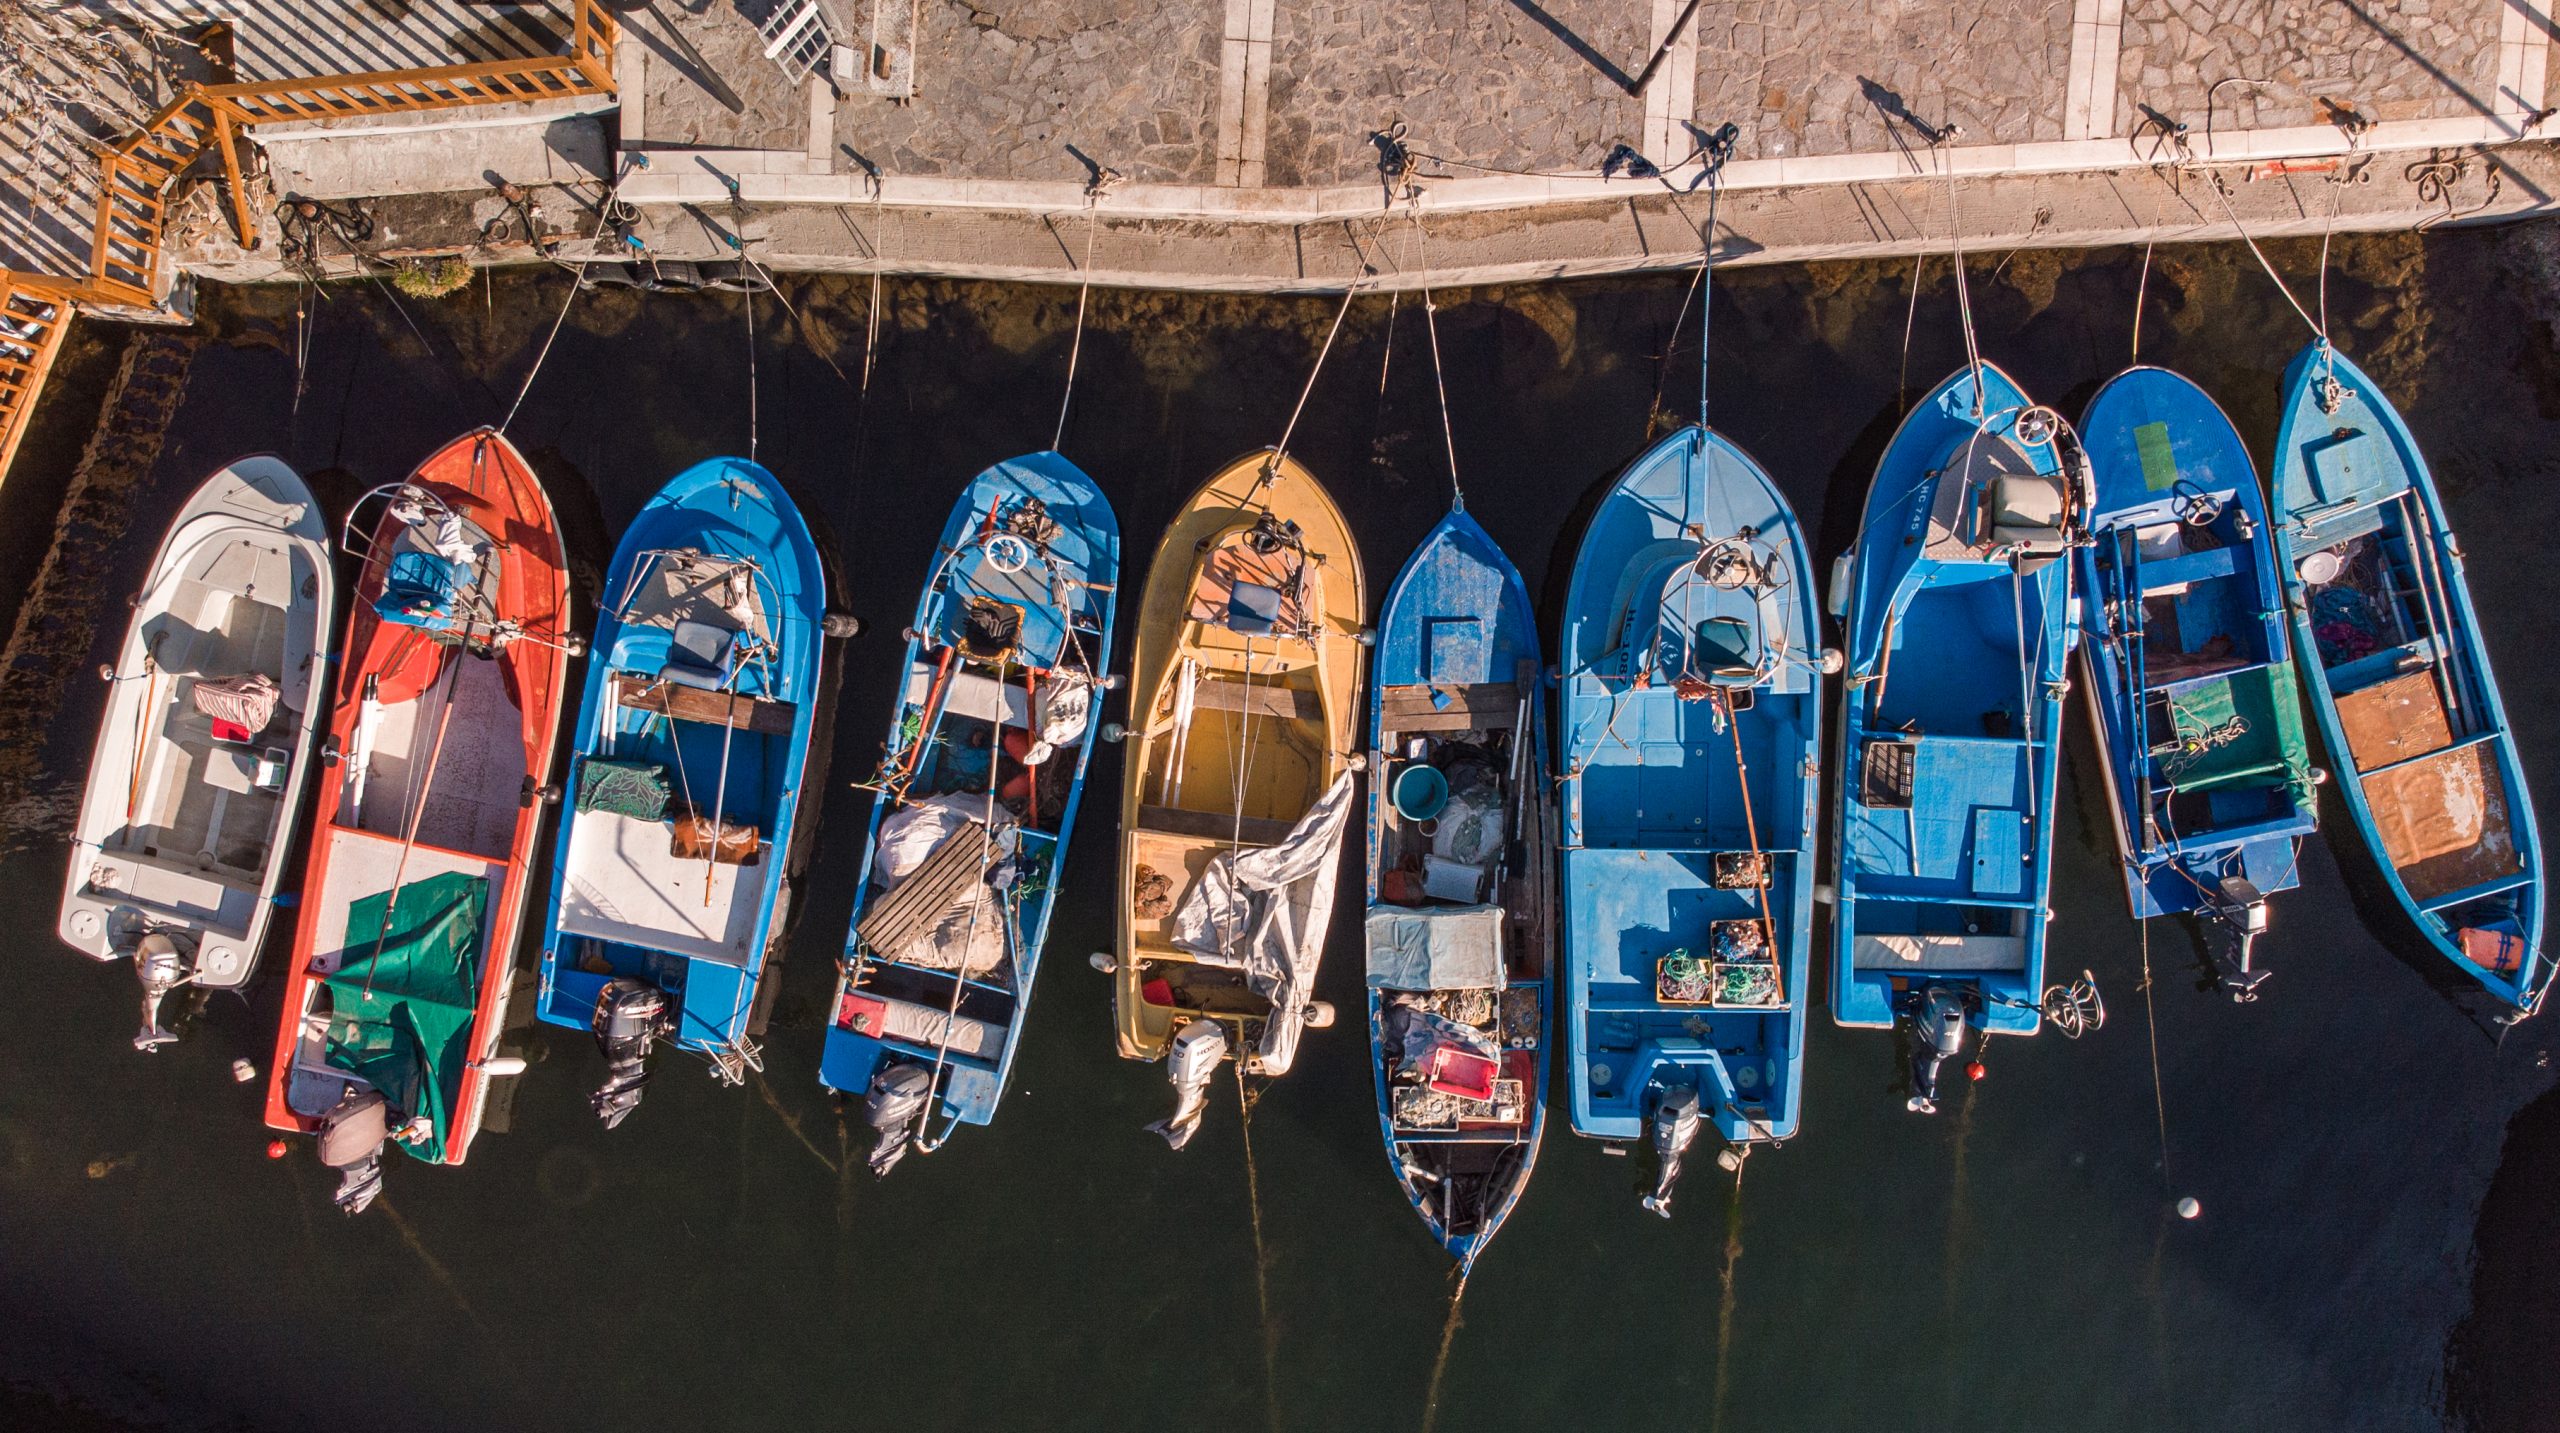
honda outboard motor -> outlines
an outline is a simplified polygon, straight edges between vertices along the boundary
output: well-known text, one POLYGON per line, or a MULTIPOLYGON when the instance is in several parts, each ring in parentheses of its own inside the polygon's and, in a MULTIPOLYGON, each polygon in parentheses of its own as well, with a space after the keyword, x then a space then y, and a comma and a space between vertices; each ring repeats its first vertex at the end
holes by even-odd
POLYGON ((1209 1083, 1227 1052, 1228 1042, 1223 1027, 1211 1019, 1192 1019, 1173 1035, 1167 1058, 1169 1077, 1177 1096, 1175 1112, 1169 1119, 1151 1124, 1148 1129, 1165 1137, 1172 1149, 1183 1149, 1199 1128, 1205 1113, 1209 1083))
POLYGON ((149 1052, 162 1045, 175 1042, 179 1037, 158 1023, 162 1005, 171 991, 185 983, 191 974, 187 955, 170 935, 152 930, 142 936, 133 954, 135 971, 142 990, 142 1029, 133 1042, 138 1050, 149 1052))
POLYGON ((874 1176, 885 1176, 903 1157, 912 1144, 931 1096, 933 1077, 923 1066, 900 1063, 886 1066, 874 1075, 867 1092, 865 1119, 878 1136, 868 1162, 874 1176))
POLYGON ((1659 1164, 1656 1188, 1641 1200, 1645 1208, 1667 1219, 1671 1216, 1671 1195, 1682 1169, 1682 1156, 1693 1143, 1702 1122, 1698 1092, 1693 1086, 1681 1085, 1668 1088, 1657 1101, 1650 1122, 1651 1145, 1659 1164))
POLYGON ((1912 1092, 1906 1107, 1915 1113, 1937 1112, 1938 1078, 1943 1062, 1960 1054, 1967 1034, 1967 999, 1960 991, 1946 985, 1927 986, 1913 1011, 1914 1041, 1910 1070, 1912 1092))
POLYGON ((369 1089, 351 1092, 321 1118, 317 1141, 319 1161, 340 1173, 341 1182, 332 1199, 341 1212, 351 1215, 364 1211, 380 1192, 382 1184, 381 1159, 389 1134, 389 1108, 381 1092, 369 1089))
POLYGON ((637 1107, 649 1077, 645 1062, 655 1041, 668 1035, 672 1023, 667 993, 652 984, 626 976, 609 980, 599 991, 591 1021, 592 1034, 609 1064, 604 1084, 591 1097, 591 1106, 608 1129, 614 1128, 637 1107))
POLYGON ((2263 894, 2245 876, 2224 877, 2209 903, 2199 909, 2200 925, 2222 987, 2239 1004, 2256 1000, 2257 988, 2270 972, 2255 971, 2251 966, 2255 938, 2268 928, 2268 911, 2263 894))

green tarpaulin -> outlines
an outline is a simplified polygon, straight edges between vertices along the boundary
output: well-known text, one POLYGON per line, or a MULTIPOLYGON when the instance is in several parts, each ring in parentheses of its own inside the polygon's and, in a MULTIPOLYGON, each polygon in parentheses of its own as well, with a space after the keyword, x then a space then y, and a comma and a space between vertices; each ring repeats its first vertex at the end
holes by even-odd
POLYGON ((2290 661, 2187 687, 2173 699, 2172 714, 2181 750, 2163 759, 2164 773, 2183 791, 2201 791, 2221 787, 2291 787, 2298 802, 2310 800, 2309 754, 2290 661))
POLYGON ((478 965, 488 888, 486 878, 449 872, 405 885, 395 893, 358 899, 350 908, 343 965, 326 980, 334 1003, 326 1043, 326 1061, 380 1089, 400 1119, 424 1115, 434 1126, 426 1141, 401 1147, 429 1162, 443 1162, 453 1106, 465 1072, 478 995, 478 965))

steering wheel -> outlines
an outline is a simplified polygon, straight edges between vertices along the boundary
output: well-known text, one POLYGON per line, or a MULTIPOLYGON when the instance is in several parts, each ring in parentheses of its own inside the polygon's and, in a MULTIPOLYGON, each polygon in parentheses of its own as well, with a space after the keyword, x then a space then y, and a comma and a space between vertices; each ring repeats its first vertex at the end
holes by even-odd
POLYGON ((1033 552, 1029 543, 1020 536, 1010 533, 997 533, 986 540, 983 550, 986 563, 996 571, 1009 575, 1020 572, 1032 562, 1033 552))
POLYGON ((2173 513, 2185 524, 2198 527, 2208 526, 2222 514, 2225 506, 2223 499, 2188 480, 2180 480, 2175 487, 2171 505, 2173 513))
POLYGON ((2060 415, 2050 407, 2038 405, 2023 410, 2013 422, 2012 430, 2016 440, 2024 446, 2034 448, 2048 445, 2062 426, 2060 415))

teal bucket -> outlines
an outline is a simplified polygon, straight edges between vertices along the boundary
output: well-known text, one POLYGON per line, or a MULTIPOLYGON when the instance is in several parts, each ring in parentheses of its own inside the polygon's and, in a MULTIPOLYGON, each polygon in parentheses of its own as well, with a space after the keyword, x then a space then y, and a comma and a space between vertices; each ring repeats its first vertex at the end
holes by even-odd
POLYGON ((1406 820, 1418 823, 1435 819, 1445 807, 1450 792, 1446 778, 1437 768, 1425 763, 1409 763, 1396 773, 1390 784, 1390 801, 1397 814, 1406 820))

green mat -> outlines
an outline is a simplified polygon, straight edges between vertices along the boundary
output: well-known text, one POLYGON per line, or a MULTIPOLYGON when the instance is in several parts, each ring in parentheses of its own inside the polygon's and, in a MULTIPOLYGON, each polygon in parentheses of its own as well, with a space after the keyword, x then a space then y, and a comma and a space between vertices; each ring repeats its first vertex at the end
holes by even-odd
POLYGON ((401 1147, 428 1162, 443 1162, 453 1109, 465 1071, 478 995, 478 957, 488 892, 487 878, 451 872, 400 886, 395 910, 390 894, 359 899, 350 907, 344 964, 326 980, 335 1007, 326 1036, 326 1061, 378 1088, 396 1112, 393 1123, 424 1114, 434 1127, 426 1141, 401 1147))
POLYGON ((2166 490, 2174 486, 2178 478, 2172 442, 2166 422, 2157 422, 2139 426, 2132 432, 2147 490, 2154 491, 2166 490))
POLYGON ((580 763, 574 810, 581 812, 601 810, 649 822, 662 820, 672 795, 667 768, 661 764, 592 757, 580 763))

